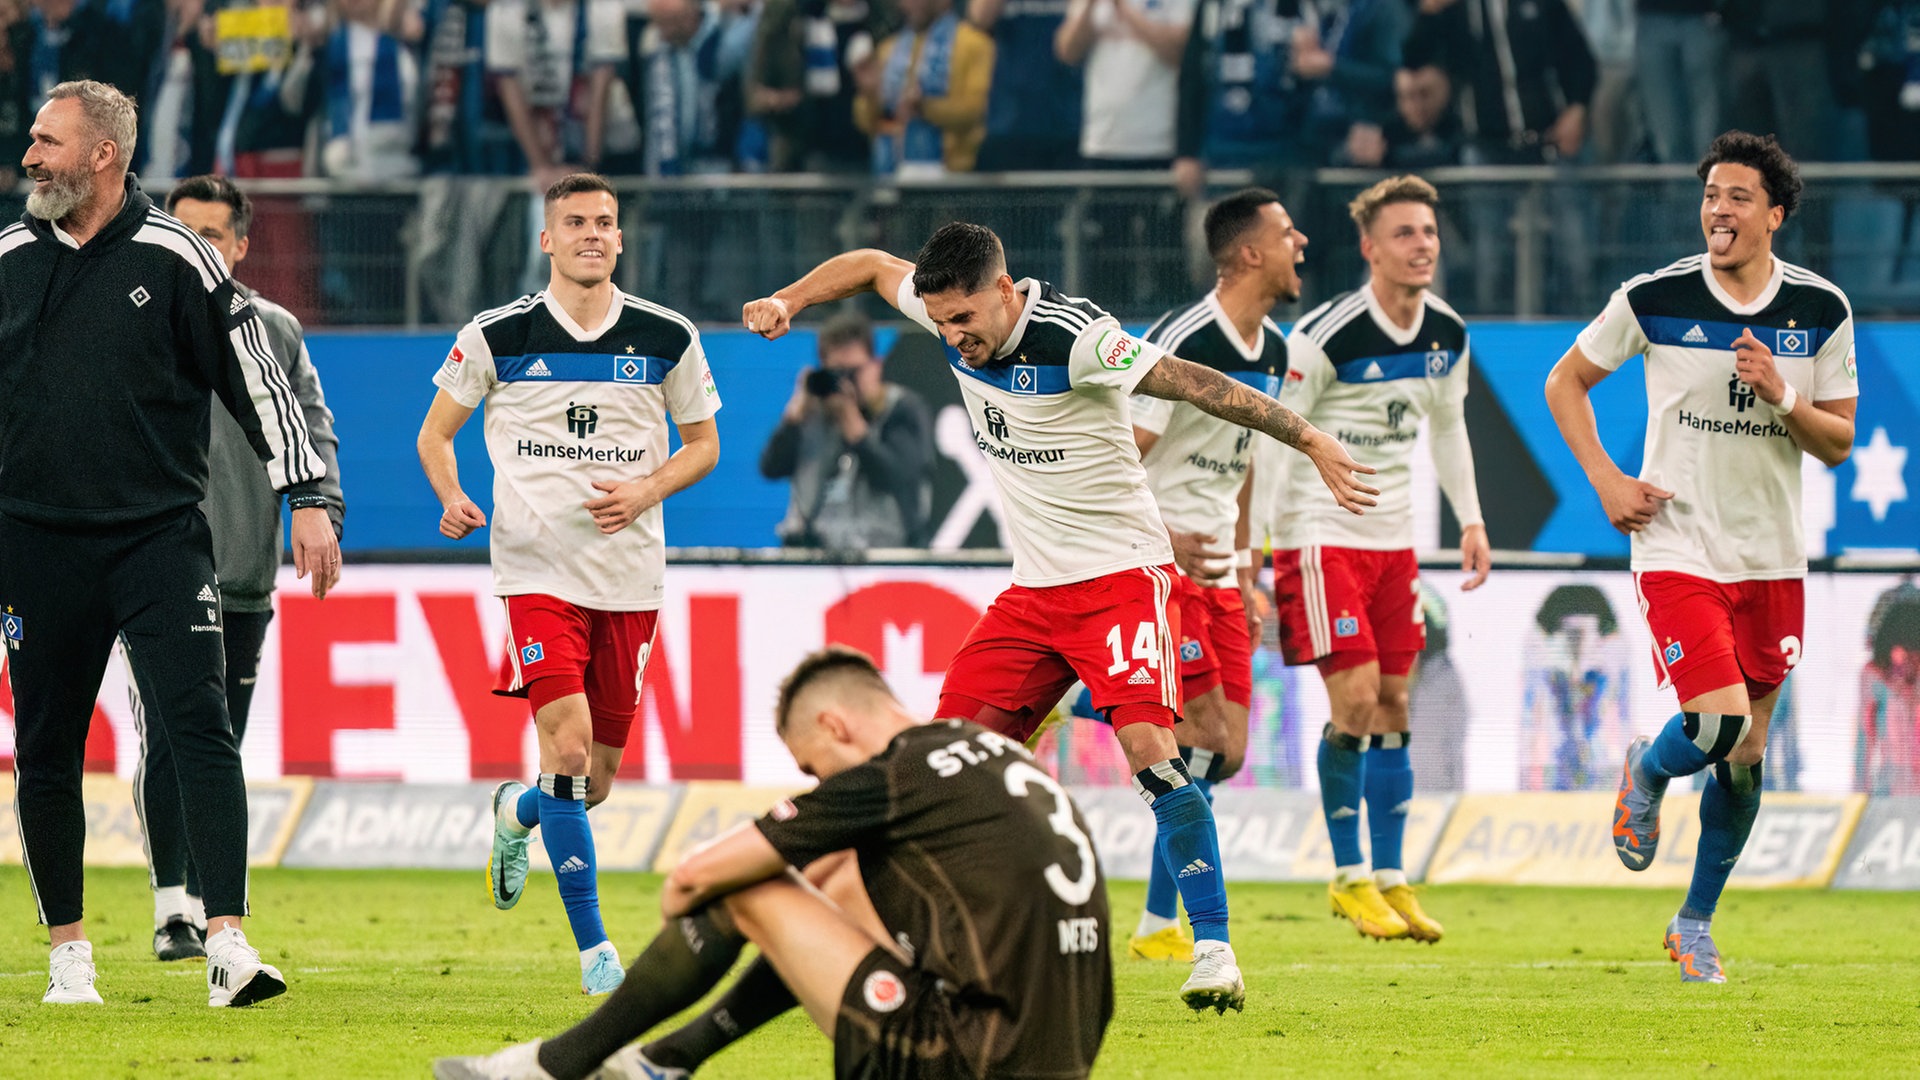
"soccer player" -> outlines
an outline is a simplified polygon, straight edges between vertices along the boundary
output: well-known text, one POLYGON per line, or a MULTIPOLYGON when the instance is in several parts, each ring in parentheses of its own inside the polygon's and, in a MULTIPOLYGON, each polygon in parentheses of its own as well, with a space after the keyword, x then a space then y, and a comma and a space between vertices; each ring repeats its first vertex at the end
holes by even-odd
POLYGON ((1806 563, 1801 514, 1802 453, 1834 467, 1851 455, 1858 390, 1851 305, 1835 285, 1772 254, 1773 237, 1798 205, 1802 187, 1796 165, 1772 137, 1731 130, 1715 140, 1697 168, 1704 187, 1699 220, 1708 251, 1626 282, 1551 371, 1545 396, 1567 445, 1585 470, 1612 525, 1631 536, 1631 564, 1662 687, 1673 686, 1681 709, 1653 739, 1638 737, 1629 745, 1611 830, 1617 854, 1630 871, 1652 865, 1659 837, 1659 810, 1669 780, 1713 768, 1699 801, 1700 835, 1691 887, 1663 939, 1685 982, 1725 982, 1721 959, 1710 933, 1711 916, 1758 813, 1768 725, 1779 687, 1801 656, 1806 563), (1626 476, 1604 452, 1588 397, 1593 387, 1635 354, 1644 354, 1649 408, 1640 476, 1626 476))
POLYGON ((563 1036, 511 1047, 485 1059, 442 1059, 434 1071, 443 1080, 560 1080, 682 1077, 705 1056, 668 1067, 627 1043, 699 999, 724 977, 747 940, 762 953, 724 1000, 733 1038, 800 1003, 834 1044, 835 1074, 842 1077, 1087 1076, 1113 1010, 1106 889, 1083 818, 1063 788, 1016 741, 961 720, 923 724, 904 709, 865 654, 833 647, 804 659, 782 684, 776 714, 777 729, 799 767, 821 783, 683 860, 667 879, 661 901, 668 923, 633 966, 629 978, 597 1011, 563 1036), (828 892, 852 901, 839 906, 794 879, 791 867, 822 867, 828 892))
POLYGON ((488 876, 496 908, 512 908, 525 889, 530 829, 540 827, 580 956, 582 992, 602 995, 620 984, 624 971, 600 917, 588 808, 605 800, 623 755, 656 629, 665 562, 661 501, 704 477, 718 460, 717 393, 694 325, 676 312, 621 292, 610 280, 621 246, 615 194, 602 177, 576 172, 548 187, 540 244, 553 262, 549 288, 478 316, 463 328, 434 380, 439 388, 418 438, 422 467, 444 507, 440 532, 458 540, 488 522, 459 484, 452 438, 484 399, 486 443, 496 471, 491 555, 495 591, 505 602, 510 638, 509 661, 494 692, 527 698, 537 727, 540 775, 536 786, 504 781, 493 792, 495 830, 488 876), (677 426, 683 446, 668 457, 668 418, 677 426))
POLYGON ((1327 512, 1313 496, 1313 482, 1286 462, 1273 527, 1275 593, 1283 657, 1289 665, 1315 664, 1323 677, 1332 713, 1318 750, 1318 777, 1337 869, 1329 888, 1330 906, 1366 936, 1438 942, 1444 928, 1424 913, 1406 879, 1401 849, 1414 781, 1409 756, 1408 679, 1426 638, 1413 542, 1410 456, 1422 418, 1429 418, 1429 445, 1440 483, 1462 527, 1463 590, 1480 587, 1490 570, 1490 548, 1480 510, 1463 406, 1468 387, 1469 338, 1461 318, 1430 291, 1440 250, 1435 188, 1416 176, 1395 176, 1371 186, 1348 205, 1371 276, 1363 288, 1340 296, 1301 318, 1288 339, 1290 365, 1282 400, 1348 444, 1380 456, 1380 508, 1362 519, 1327 512), (1358 820, 1363 797, 1367 806, 1372 874, 1362 853, 1358 820))
MULTIPOLYGON (((1142 396, 1132 400, 1132 425, 1151 489, 1173 543, 1180 622, 1179 669, 1183 703, 1177 735, 1195 785, 1211 801, 1211 786, 1236 773, 1245 757, 1251 692, 1251 651, 1260 629, 1247 511, 1252 483, 1252 433, 1185 402, 1142 396)), ((1148 343, 1220 372, 1273 398, 1287 370, 1286 339, 1266 315, 1278 300, 1297 301, 1301 288, 1297 268, 1307 243, 1272 190, 1249 188, 1222 199, 1205 214, 1204 231, 1218 274, 1216 287, 1201 299, 1165 314, 1147 333, 1148 343)), ((1130 943, 1132 954, 1147 959, 1190 959, 1192 945, 1177 925, 1177 867, 1155 858, 1149 874, 1146 905, 1130 943)))
MULTIPOLYGON (((218 408, 211 416, 208 491, 201 508, 213 534, 216 589, 224 626, 225 694, 235 746, 243 743, 262 650, 273 614, 272 599, 282 546, 280 495, 274 491, 237 421, 218 408)), ((169 740, 150 733, 137 679, 129 679, 129 697, 142 739, 142 755, 135 781, 135 805, 145 839, 155 906, 154 952, 163 962, 204 957, 205 911, 198 871, 189 857, 174 755, 169 740)), ((305 420, 311 444, 327 470, 318 487, 336 537, 342 534, 344 507, 333 422, 297 318, 235 280, 235 292, 250 299, 261 320, 272 356, 283 370, 305 420)), ((230 275, 247 256, 253 207, 245 193, 228 178, 208 174, 181 180, 168 192, 168 211, 217 251, 230 275)), ((316 575, 313 594, 322 599, 333 582, 316 575)))
POLYGON ((1011 279, 998 236, 980 225, 954 222, 933 233, 914 264, 871 248, 836 256, 774 295, 744 305, 744 325, 772 339, 786 332, 791 317, 808 306, 872 290, 924 328, 941 336, 1002 499, 1014 554, 1013 583, 985 612, 947 668, 937 716, 970 720, 1024 743, 1077 676, 1088 686, 1093 707, 1107 714, 1134 776, 1135 789, 1156 813, 1159 857, 1181 868, 1176 878, 1196 936, 1192 973, 1181 991, 1190 1008, 1243 1004, 1245 988, 1228 939, 1226 899, 1213 816, 1180 755, 1172 730, 1180 700, 1175 661, 1178 624, 1171 546, 1133 442, 1128 397, 1133 393, 1190 401, 1216 416, 1265 432, 1309 455, 1342 506, 1357 513, 1373 503, 1373 490, 1354 477, 1358 467, 1335 441, 1271 399, 1204 365, 1187 362, 1126 333, 1113 318, 1086 300, 1066 297, 1042 281, 1011 279))

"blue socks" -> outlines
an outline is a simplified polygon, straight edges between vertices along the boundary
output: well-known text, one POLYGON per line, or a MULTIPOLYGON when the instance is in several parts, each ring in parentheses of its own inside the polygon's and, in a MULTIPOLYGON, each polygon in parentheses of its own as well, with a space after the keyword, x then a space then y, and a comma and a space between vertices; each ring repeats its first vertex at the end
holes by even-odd
MULTIPOLYGON (((1403 840, 1414 787, 1414 777, 1409 755, 1407 732, 1373 735, 1363 770, 1363 789, 1367 808, 1372 866, 1375 871, 1403 869, 1403 840)), ((1355 865, 1341 860, 1340 865, 1355 865)))
MULTIPOLYGON (((1145 911, 1162 919, 1173 920, 1177 918, 1179 893, 1174 874, 1160 854, 1161 845, 1156 837, 1156 848, 1147 883, 1145 911)), ((1210 806, 1213 800, 1212 791, 1212 782, 1202 777, 1193 777, 1191 783, 1199 789, 1210 806)))
POLYGON ((1364 736, 1356 737, 1340 732, 1330 723, 1325 726, 1318 752, 1318 768, 1323 808, 1337 868, 1359 866, 1365 862, 1359 842, 1359 817, 1366 763, 1364 756, 1369 741, 1364 736))
POLYGON ((535 796, 542 839, 557 876, 558 888, 578 949, 584 951, 609 940, 601 918, 597 890, 595 847, 586 812, 587 777, 542 773, 539 788, 527 793, 535 796))
POLYGON ((1750 833, 1760 807, 1762 791, 1762 767, 1759 763, 1749 766, 1720 762, 1714 768, 1714 779, 1702 791, 1699 807, 1701 831, 1692 881, 1680 916, 1710 921, 1726 883, 1750 833))
POLYGON ((530 830, 540 824, 539 800, 542 793, 540 785, 536 785, 526 788, 516 802, 514 813, 517 821, 524 827, 530 830))
POLYGON ((1680 713, 1671 718, 1655 738, 1651 747, 1641 759, 1641 766, 1650 777, 1667 778, 1691 775, 1726 757, 1744 736, 1751 722, 1751 716, 1705 713, 1680 713))
POLYGON ((1157 827, 1155 847, 1158 860, 1171 870, 1173 880, 1186 907, 1196 941, 1228 941, 1228 908, 1215 825, 1208 801, 1191 779, 1184 761, 1173 758, 1135 774, 1134 787, 1154 811, 1157 827))

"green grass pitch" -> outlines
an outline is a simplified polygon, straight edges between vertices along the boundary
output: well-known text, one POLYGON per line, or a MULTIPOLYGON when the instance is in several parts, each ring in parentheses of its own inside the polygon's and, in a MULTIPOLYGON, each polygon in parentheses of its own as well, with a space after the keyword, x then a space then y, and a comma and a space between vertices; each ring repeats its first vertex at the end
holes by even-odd
MULTIPOLYGON (((1326 915, 1323 885, 1236 885, 1231 890, 1236 948, 1251 991, 1245 1013, 1195 1016, 1176 1001, 1183 968, 1125 960, 1124 935, 1138 915, 1142 886, 1113 885, 1118 1006, 1095 1076, 1103 1080, 1307 1076, 1644 1076, 1909 1075, 1920 1069, 1920 904, 1914 893, 1732 892, 1718 919, 1731 980, 1727 986, 1683 986, 1657 941, 1680 896, 1676 892, 1439 886, 1424 893, 1429 911, 1449 929, 1440 946, 1367 942, 1326 915)), ((250 1010, 208 1010, 199 966, 159 964, 149 952, 151 906, 141 870, 89 871, 90 921, 105 1008, 41 1006, 47 955, 22 870, 0 869, 8 928, 0 934, 0 1077, 423 1078, 434 1056, 482 1051, 562 1029, 592 1006, 577 993, 577 965, 551 875, 535 875, 518 910, 493 911, 480 868, 465 872, 256 871, 251 937, 290 979, 290 995, 250 1010)), ((828 1045, 796 1011, 716 1058, 700 1076, 714 1080, 828 1076, 828 1045)), ((600 879, 608 925, 629 961, 653 932, 657 877, 609 874, 600 879)))

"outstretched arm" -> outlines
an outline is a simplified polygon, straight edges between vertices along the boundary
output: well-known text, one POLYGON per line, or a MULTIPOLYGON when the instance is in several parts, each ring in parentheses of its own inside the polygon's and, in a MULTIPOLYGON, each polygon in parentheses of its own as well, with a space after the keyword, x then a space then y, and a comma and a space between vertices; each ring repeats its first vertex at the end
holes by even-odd
POLYGON ((1377 489, 1356 480, 1353 473, 1373 474, 1374 468, 1354 462, 1338 442, 1274 399, 1244 386, 1214 369, 1166 355, 1140 379, 1135 392, 1155 397, 1186 401, 1205 412, 1242 427, 1259 431, 1309 456, 1341 507, 1357 514, 1376 504, 1377 489))
POLYGON ((874 292, 891 305, 897 306, 896 300, 901 282, 913 272, 914 264, 877 249, 860 249, 836 256, 820 264, 802 278, 767 297, 751 301, 743 306, 743 325, 749 330, 771 340, 784 335, 790 328, 791 319, 807 306, 846 298, 868 291, 874 292))

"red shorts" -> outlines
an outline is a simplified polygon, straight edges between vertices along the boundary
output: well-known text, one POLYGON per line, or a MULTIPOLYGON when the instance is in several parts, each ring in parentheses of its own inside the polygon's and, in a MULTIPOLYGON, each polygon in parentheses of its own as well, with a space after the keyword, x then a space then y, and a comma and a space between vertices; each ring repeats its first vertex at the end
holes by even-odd
POLYGON ((1804 618, 1804 581, 1796 579, 1720 583, 1673 571, 1651 571, 1634 575, 1641 609, 1653 638, 1653 657, 1661 689, 1672 685, 1682 703, 1719 688, 1744 683, 1750 700, 1762 697, 1776 689, 1800 658, 1804 618))
POLYGON ((1419 589, 1417 560, 1411 548, 1389 551, 1319 546, 1275 551, 1273 558, 1278 634, 1285 662, 1291 666, 1319 662, 1327 675, 1377 660, 1382 675, 1407 675, 1427 640, 1419 589))
POLYGON ((1200 585, 1183 575, 1179 577, 1176 594, 1180 611, 1180 670, 1183 700, 1191 701, 1217 686, 1222 687, 1226 700, 1246 707, 1251 701, 1251 640, 1248 634, 1242 597, 1238 586, 1214 587, 1200 585))
POLYGON ((528 594, 502 597, 507 612, 510 648, 494 693, 530 699, 535 712, 550 701, 574 693, 585 693, 592 720, 594 743, 624 749, 640 698, 642 682, 657 628, 658 611, 604 611, 585 608, 546 594, 528 594), (553 679, 538 689, 534 684, 553 679))
POLYGON ((1036 588, 1013 585, 1000 594, 977 622, 947 668, 937 716, 976 719, 975 705, 984 704, 1012 714, 999 733, 1024 741, 1032 735, 1076 677, 1089 688, 1093 707, 1103 711, 1134 704, 1165 706, 1165 723, 1171 727, 1181 704, 1175 670, 1180 612, 1173 598, 1178 572, 1171 565, 1127 570, 1076 583, 1036 588))

